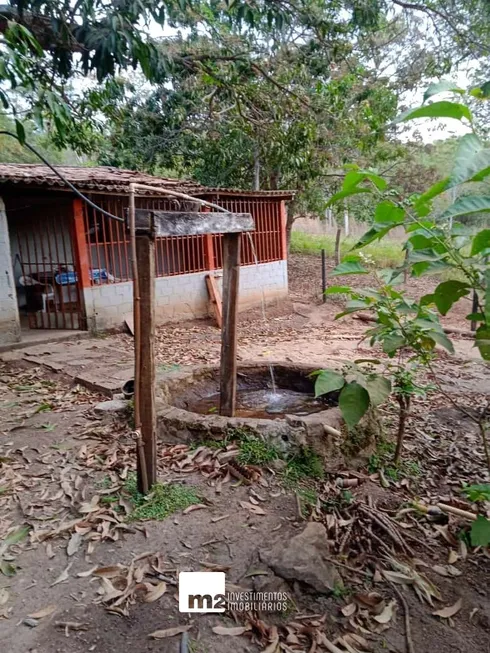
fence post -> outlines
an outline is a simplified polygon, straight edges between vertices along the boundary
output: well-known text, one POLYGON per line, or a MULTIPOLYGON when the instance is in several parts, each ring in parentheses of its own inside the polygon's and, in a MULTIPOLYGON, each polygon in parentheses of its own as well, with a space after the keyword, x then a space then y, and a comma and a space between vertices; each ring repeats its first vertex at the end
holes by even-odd
POLYGON ((139 275, 140 307, 139 311, 140 323, 140 367, 138 395, 139 405, 139 415, 141 423, 141 436, 143 441, 147 483, 150 489, 157 481, 156 413, 155 398, 155 357, 154 350, 155 328, 155 244, 153 236, 146 235, 136 235, 136 257, 139 275))
POLYGON ((220 415, 229 416, 234 416, 236 400, 237 372, 237 363, 236 359, 237 347, 237 322, 240 261, 240 233, 226 233, 223 237, 223 291, 222 295, 223 317, 221 353, 220 380, 220 415))
POLYGON ((322 300, 324 304, 326 301, 326 293, 325 295, 327 285, 326 278, 326 253, 325 249, 321 249, 322 267, 322 300))

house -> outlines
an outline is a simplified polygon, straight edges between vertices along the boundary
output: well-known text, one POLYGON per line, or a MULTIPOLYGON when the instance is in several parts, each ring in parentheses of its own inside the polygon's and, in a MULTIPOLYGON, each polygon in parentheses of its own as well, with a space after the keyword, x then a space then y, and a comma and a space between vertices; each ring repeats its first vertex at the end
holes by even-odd
MULTIPOLYGON (((129 237, 124 223, 114 221, 82 200, 46 166, 33 164, 0 164, 0 344, 18 342, 28 330, 101 330, 120 327, 132 311, 132 288, 129 237)), ((101 208, 122 218, 128 203, 129 182, 135 182, 156 188, 139 194, 136 200, 136 208, 174 210, 185 209, 176 200, 157 192, 159 188, 182 192, 217 204, 233 212, 250 212, 257 228, 249 237, 242 235, 240 294, 240 309, 287 296, 286 202, 292 198, 292 193, 285 191, 244 191, 204 187, 194 182, 157 177, 137 172, 109 167, 59 167, 60 173, 79 190, 101 208)), ((158 238, 156 244, 156 315, 158 323, 209 316, 210 305, 205 278, 208 274, 216 277, 218 285, 222 263, 221 234, 158 238)))

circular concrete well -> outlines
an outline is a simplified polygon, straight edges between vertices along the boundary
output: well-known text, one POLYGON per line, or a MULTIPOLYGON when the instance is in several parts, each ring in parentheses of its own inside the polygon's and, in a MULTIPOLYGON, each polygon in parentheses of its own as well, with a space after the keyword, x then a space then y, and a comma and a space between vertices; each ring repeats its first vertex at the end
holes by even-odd
POLYGON ((246 430, 267 440, 283 453, 293 453, 306 446, 325 459, 329 468, 364 461, 374 450, 376 436, 379 432, 379 422, 374 412, 369 412, 354 429, 348 430, 342 419, 338 403, 338 391, 318 399, 314 398, 314 380, 309 376, 317 367, 279 362, 270 364, 258 363, 243 364, 238 368, 237 413, 233 418, 218 415, 219 401, 219 368, 215 366, 203 366, 161 373, 157 379, 157 401, 158 435, 161 440, 168 443, 187 443, 212 439, 221 440, 233 430, 246 430))

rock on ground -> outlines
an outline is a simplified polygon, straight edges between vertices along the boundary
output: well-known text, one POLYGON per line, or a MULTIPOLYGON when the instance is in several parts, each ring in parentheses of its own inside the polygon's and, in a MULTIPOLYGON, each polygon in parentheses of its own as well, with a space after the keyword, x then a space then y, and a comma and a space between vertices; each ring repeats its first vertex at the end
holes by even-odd
POLYGON ((101 414, 116 413, 120 413, 126 411, 128 407, 128 402, 124 400, 118 399, 112 399, 114 400, 105 401, 97 404, 94 408, 94 412, 101 414))
POLYGON ((328 558, 329 549, 326 529, 322 524, 311 521, 302 532, 291 539, 285 546, 281 540, 270 550, 259 552, 260 559, 266 564, 278 575, 290 581, 296 581, 306 584, 318 592, 328 594, 336 587, 342 586, 342 580, 335 566, 328 558))

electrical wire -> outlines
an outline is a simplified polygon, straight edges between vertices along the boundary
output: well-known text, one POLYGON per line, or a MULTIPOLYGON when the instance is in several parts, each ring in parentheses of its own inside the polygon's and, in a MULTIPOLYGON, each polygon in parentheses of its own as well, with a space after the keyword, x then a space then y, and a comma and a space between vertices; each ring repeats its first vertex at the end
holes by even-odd
MULTIPOLYGON (((51 164, 31 145, 25 140, 22 144, 31 151, 56 175, 79 197, 94 209, 113 220, 124 223, 125 219, 115 215, 103 209, 78 190, 71 182, 66 179, 56 167, 51 164)), ((220 210, 224 212, 228 212, 226 209, 218 205, 187 194, 137 183, 132 181, 134 187, 138 187, 143 190, 149 190, 165 194, 172 197, 194 201, 203 206, 220 210)), ((20 142, 18 136, 12 132, 5 130, 0 130, 0 135, 8 135, 20 142)))
MULTIPOLYGON (((40 158, 42 162, 54 172, 76 195, 82 199, 93 208, 108 217, 119 222, 125 222, 124 218, 114 215, 98 206, 82 193, 70 182, 52 165, 32 146, 25 140, 22 144, 40 158)), ((8 135, 20 142, 18 136, 11 132, 4 130, 0 130, 0 135, 8 135)))

